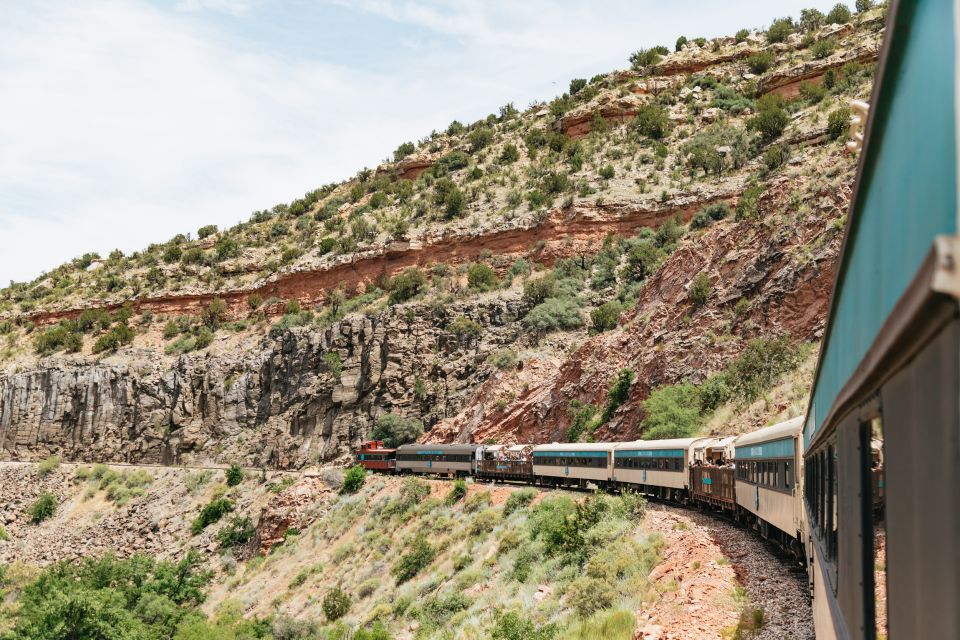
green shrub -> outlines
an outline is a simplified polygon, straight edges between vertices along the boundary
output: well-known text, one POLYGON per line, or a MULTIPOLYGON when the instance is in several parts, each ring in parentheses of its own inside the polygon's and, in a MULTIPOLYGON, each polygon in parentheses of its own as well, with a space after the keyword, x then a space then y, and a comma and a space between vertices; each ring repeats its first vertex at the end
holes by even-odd
POLYGON ((647 439, 658 439, 692 437, 702 426, 702 418, 700 410, 700 400, 697 388, 688 381, 678 384, 661 386, 651 391, 648 397, 643 403, 643 408, 646 415, 643 421, 643 429, 642 438, 647 439))
POLYGON ((795 32, 795 27, 791 18, 783 18, 774 20, 767 32, 767 39, 768 43, 777 43, 784 42, 791 33, 795 32))
POLYGON ((758 111, 756 115, 748 121, 748 127, 759 132, 763 142, 768 143, 781 136, 789 122, 789 115, 783 107, 783 101, 779 97, 769 94, 757 102, 758 111))
POLYGON ((599 611, 610 608, 616 601, 619 594, 612 584, 608 580, 590 576, 581 576, 571 582, 567 592, 567 601, 574 609, 581 618, 585 618, 599 611))
POLYGON ((481 127, 472 131, 468 135, 468 140, 470 147, 470 151, 474 153, 487 146, 493 141, 493 131, 489 128, 485 127, 481 127))
POLYGON ((601 167, 598 173, 601 178, 608 180, 613 178, 615 174, 614 166, 608 164, 602 167, 601 167))
POLYGON ((459 316, 449 323, 449 330, 457 339, 461 343, 468 343, 482 334, 482 328, 478 323, 463 316, 459 316))
POLYGON ((244 473, 240 465, 232 464, 225 473, 226 481, 227 486, 231 487, 239 485, 244 479, 244 473))
POLYGON ((422 535, 415 538, 410 545, 406 553, 402 554, 393 567, 391 571, 398 585, 408 581, 414 577, 422 570, 431 564, 436 556, 436 551, 422 535))
POLYGON ((65 350, 71 353, 79 352, 82 348, 82 337, 78 331, 76 323, 68 321, 64 321, 40 332, 34 338, 34 348, 37 354, 44 356, 50 355, 61 350, 65 350))
POLYGON ((670 130, 670 125, 669 114, 664 106, 654 103, 639 107, 636 115, 630 124, 631 128, 640 134, 655 140, 660 140, 667 136, 670 130))
POLYGON ((779 377, 798 366, 803 356, 802 350, 788 335, 774 338, 757 338, 750 341, 744 350, 726 369, 728 383, 734 396, 746 401, 753 401, 773 385, 779 377))
POLYGON ((492 497, 489 491, 477 491, 466 499, 463 507, 466 512, 476 512, 489 506, 492 502, 492 497))
POLYGON ((831 112, 828 116, 827 132, 830 139, 836 140, 843 136, 850 125, 850 109, 847 107, 841 107, 831 112))
POLYGON ((515 368, 519 360, 516 353, 509 349, 504 349, 492 353, 488 358, 488 362, 498 369, 503 371, 510 370, 515 368))
POLYGON ((565 640, 592 640, 596 638, 602 638, 606 640, 631 640, 637 623, 633 613, 625 610, 601 611, 587 619, 579 622, 568 630, 565 640))
POLYGON ((380 415, 376 420, 375 426, 370 438, 377 440, 382 440, 388 448, 393 448, 415 441, 424 431, 423 423, 418 419, 411 417, 406 417, 391 413, 380 415))
POLYGON ((613 300, 602 304, 591 312, 592 330, 597 333, 601 333, 616 328, 620 317, 623 311, 623 306, 620 302, 613 300))
POLYGON ((736 32, 735 37, 735 42, 738 44, 745 41, 750 35, 750 29, 742 28, 736 32))
POLYGON ((57 469, 60 465, 61 460, 59 456, 53 455, 47 458, 38 464, 37 470, 39 475, 42 477, 46 476, 57 469))
POLYGON ((836 3, 826 16, 826 23, 831 24, 843 24, 848 23, 851 19, 851 13, 848 7, 841 3, 836 3))
POLYGON ((446 497, 447 504, 454 504, 464 498, 467 493, 467 486, 465 481, 461 479, 456 479, 453 484, 450 491, 446 497))
POLYGON ((523 288, 523 303, 529 307, 533 307, 543 302, 548 298, 556 297, 556 286, 557 280, 553 273, 539 278, 533 278, 526 281, 523 288))
POLYGON ((108 332, 102 335, 95 343, 92 349, 93 353, 100 353, 106 351, 115 351, 121 346, 131 344, 135 336, 135 332, 125 322, 121 322, 108 332))
POLYGON ((204 239, 217 233, 218 229, 217 225, 206 225, 198 229, 197 235, 200 240, 204 239))
POLYGON ((855 8, 857 13, 862 13, 874 7, 874 0, 855 0, 855 8))
POLYGON ((251 521, 248 517, 242 517, 238 516, 233 518, 225 527, 218 532, 217 537, 221 548, 225 549, 242 546, 246 544, 252 539, 255 534, 255 528, 251 521))
POLYGON ((491 640, 552 640, 556 637, 559 630, 556 623, 540 624, 513 611, 504 613, 499 612, 490 633, 491 640))
POLYGON ((64 561, 47 567, 21 591, 18 601, 19 610, 6 636, 12 640, 52 639, 103 640, 162 638, 176 638, 180 640, 198 640, 202 638, 235 638, 235 635, 186 635, 183 629, 177 634, 180 625, 207 619, 197 610, 210 575, 199 570, 200 559, 197 553, 191 551, 180 563, 158 561, 142 554, 121 560, 111 555, 96 559, 88 558, 73 562, 64 561))
POLYGON ((516 511, 523 509, 530 505, 537 494, 536 490, 531 488, 526 488, 512 491, 505 502, 503 514, 507 517, 516 511))
POLYGON ((230 500, 226 498, 216 498, 204 507, 199 515, 193 522, 191 526, 191 531, 193 535, 197 535, 203 531, 209 525, 215 523, 228 513, 233 511, 235 507, 234 503, 230 500))
POLYGON ((467 275, 470 288, 478 291, 488 291, 496 288, 499 284, 499 279, 496 273, 491 267, 484 263, 472 263, 468 269, 467 275))
POLYGON ((800 13, 799 26, 801 30, 808 33, 816 30, 823 25, 824 19, 824 14, 820 11, 814 8, 802 9, 800 13))
POLYGON ((726 373, 721 372, 710 377, 700 385, 698 391, 700 408, 703 413, 709 413, 729 400, 731 396, 731 392, 726 373))
POLYGON ((515 144, 511 143, 507 143, 504 147, 499 157, 499 162, 502 164, 511 164, 519 160, 520 156, 519 151, 515 144))
POLYGON ((439 158, 430 171, 439 179, 449 173, 469 166, 470 159, 468 155, 461 151, 455 151, 439 158))
POLYGON ((758 218, 759 213, 759 207, 760 199, 763 194, 763 187, 760 185, 755 185, 744 190, 736 206, 736 221, 758 218))
POLYGON ((109 313, 102 309, 84 310, 77 319, 77 326, 80 331, 87 333, 94 331, 102 331, 107 329, 112 323, 112 319, 109 313))
POLYGON ((825 98, 828 93, 826 87, 822 84, 816 84, 810 81, 805 81, 800 84, 799 90, 801 97, 810 104, 815 104, 820 102, 825 98))
POLYGON ((411 299, 425 290, 427 284, 427 280, 426 276, 422 270, 416 267, 408 267, 399 274, 391 278, 386 285, 386 289, 389 293, 389 299, 392 304, 400 303, 411 299))
POLYGON ((608 422, 614 413, 626 400, 629 394, 629 389, 634 377, 634 371, 625 368, 620 370, 615 378, 607 395, 608 399, 602 417, 602 422, 608 422))
POLYGON ((328 622, 333 622, 345 616, 349 610, 351 605, 351 598, 338 586, 328 592, 323 599, 322 607, 326 618, 328 622))
POLYGON ((361 465, 358 464, 351 467, 344 475, 344 481, 341 489, 341 493, 348 494, 357 492, 364 484, 366 477, 366 469, 361 465))
POLYGON ((788 145, 784 144, 777 144, 769 147, 765 152, 763 156, 763 161, 768 170, 772 171, 780 167, 788 161, 790 156, 790 150, 788 145))
POLYGON ((629 57, 631 68, 638 71, 657 63, 663 54, 656 47, 649 49, 640 49, 632 53, 629 57))
POLYGON ((201 311, 201 320, 207 327, 213 330, 217 329, 223 321, 227 319, 228 313, 228 309, 226 304, 220 297, 215 297, 208 306, 201 311))
POLYGON ((746 58, 746 64, 751 73, 756 74, 761 74, 769 70, 773 63, 773 57, 771 53, 763 51, 753 54, 746 58))
POLYGON ((52 494, 47 492, 42 492, 37 500, 32 503, 28 509, 28 513, 32 523, 37 524, 52 517, 56 511, 57 505, 56 497, 52 494))
MULTIPOLYGON (((10 537, 8 533, 4 527, 0 524, 0 541, 10 541, 10 537)), ((0 572, 0 578, 2 578, 2 572, 0 572)))
POLYGON ((403 159, 413 153, 416 149, 415 145, 411 142, 405 142, 400 145, 393 153, 394 161, 397 162, 403 159))
POLYGON ((692 280, 688 291, 689 297, 695 307, 702 307, 707 301, 711 292, 711 288, 709 276, 705 272, 701 272, 692 280))
POLYGON ((824 59, 832 55, 836 47, 835 42, 831 39, 826 39, 816 42, 811 48, 811 53, 815 59, 824 59))
POLYGON ((683 46, 687 44, 688 40, 686 36, 679 36, 675 44, 675 51, 678 52, 682 50, 683 46))
POLYGON ((530 329, 540 334, 544 334, 558 330, 571 330, 583 326, 583 320, 578 302, 571 298, 548 298, 528 312, 522 322, 530 329))

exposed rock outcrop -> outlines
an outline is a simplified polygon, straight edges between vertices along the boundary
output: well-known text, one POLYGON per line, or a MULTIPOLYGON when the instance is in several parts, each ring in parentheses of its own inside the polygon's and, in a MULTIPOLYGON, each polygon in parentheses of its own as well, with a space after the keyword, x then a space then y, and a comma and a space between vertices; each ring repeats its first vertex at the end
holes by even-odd
POLYGON ((490 370, 479 366, 488 352, 517 340, 519 303, 515 296, 434 308, 421 304, 393 307, 373 317, 352 316, 327 329, 294 328, 275 338, 266 337, 253 350, 210 355, 184 355, 165 369, 150 350, 79 364, 47 360, 42 368, 0 377, 0 451, 13 458, 38 459, 55 452, 67 459, 175 464, 238 460, 250 465, 289 468, 344 456, 368 434, 377 415, 391 410, 423 419, 428 426, 460 410, 472 389, 490 370), (469 344, 457 339, 445 327, 461 315, 485 327, 482 338, 469 344), (335 351, 343 365, 338 376, 325 356, 335 351), (422 380, 422 396, 416 397, 416 378, 422 380))

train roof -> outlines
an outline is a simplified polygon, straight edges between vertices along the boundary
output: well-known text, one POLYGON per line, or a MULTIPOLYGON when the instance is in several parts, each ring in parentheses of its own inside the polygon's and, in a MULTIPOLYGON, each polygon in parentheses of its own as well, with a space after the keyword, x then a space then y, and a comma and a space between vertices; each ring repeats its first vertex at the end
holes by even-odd
POLYGON ((804 415, 790 420, 746 434, 739 436, 735 442, 735 446, 738 447, 772 441, 795 436, 802 432, 805 420, 804 415))
POLYGON ((611 451, 615 447, 617 443, 611 443, 555 443, 538 445, 534 447, 533 451, 611 451))
POLYGON ((639 440, 630 442, 620 443, 616 444, 616 449, 621 450, 649 450, 672 449, 687 449, 695 442, 699 440, 705 440, 705 438, 680 438, 678 439, 650 440, 639 440))
POLYGON ((402 445, 398 448, 397 452, 424 451, 437 451, 445 453, 472 453, 481 446, 477 444, 449 444, 427 443, 414 443, 402 445))

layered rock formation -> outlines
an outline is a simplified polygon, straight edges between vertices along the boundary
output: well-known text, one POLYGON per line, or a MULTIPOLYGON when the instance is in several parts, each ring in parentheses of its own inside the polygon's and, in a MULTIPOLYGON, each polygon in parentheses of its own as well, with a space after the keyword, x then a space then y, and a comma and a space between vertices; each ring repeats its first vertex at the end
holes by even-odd
POLYGON ((352 316, 325 330, 294 328, 275 338, 266 337, 251 350, 179 356, 168 369, 147 349, 100 361, 79 364, 49 359, 39 368, 0 377, 0 448, 7 457, 38 459, 55 452, 67 459, 175 464, 238 460, 248 465, 287 468, 345 456, 369 433, 377 415, 392 411, 423 419, 428 426, 458 412, 490 367, 481 367, 487 353, 519 338, 517 296, 433 308, 420 303, 391 308, 374 317, 352 316), (484 327, 482 339, 464 342, 446 330, 452 320, 462 315, 484 327), (343 367, 338 376, 326 355, 335 352, 343 367), (422 382, 422 394, 416 390, 418 377, 422 382))

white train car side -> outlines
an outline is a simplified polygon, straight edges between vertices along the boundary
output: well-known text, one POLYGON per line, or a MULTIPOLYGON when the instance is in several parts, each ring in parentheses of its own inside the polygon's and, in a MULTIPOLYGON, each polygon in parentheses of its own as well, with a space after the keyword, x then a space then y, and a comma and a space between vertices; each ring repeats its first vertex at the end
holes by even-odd
POLYGON ((804 421, 803 416, 741 436, 735 441, 736 487, 736 499, 739 517, 757 526, 762 536, 780 538, 781 542, 796 549, 802 539, 803 524, 803 513, 801 501, 802 432, 804 421))
POLYGON ((557 486, 566 486, 585 487, 588 481, 606 488, 611 477, 614 443, 571 443, 561 444, 555 443, 535 446, 532 452, 533 474, 543 484, 551 484, 557 486))
POLYGON ((615 445, 614 460, 611 477, 615 483, 629 485, 641 492, 663 498, 674 498, 683 497, 688 490, 689 476, 688 471, 693 452, 692 447, 701 438, 637 441, 615 445))

